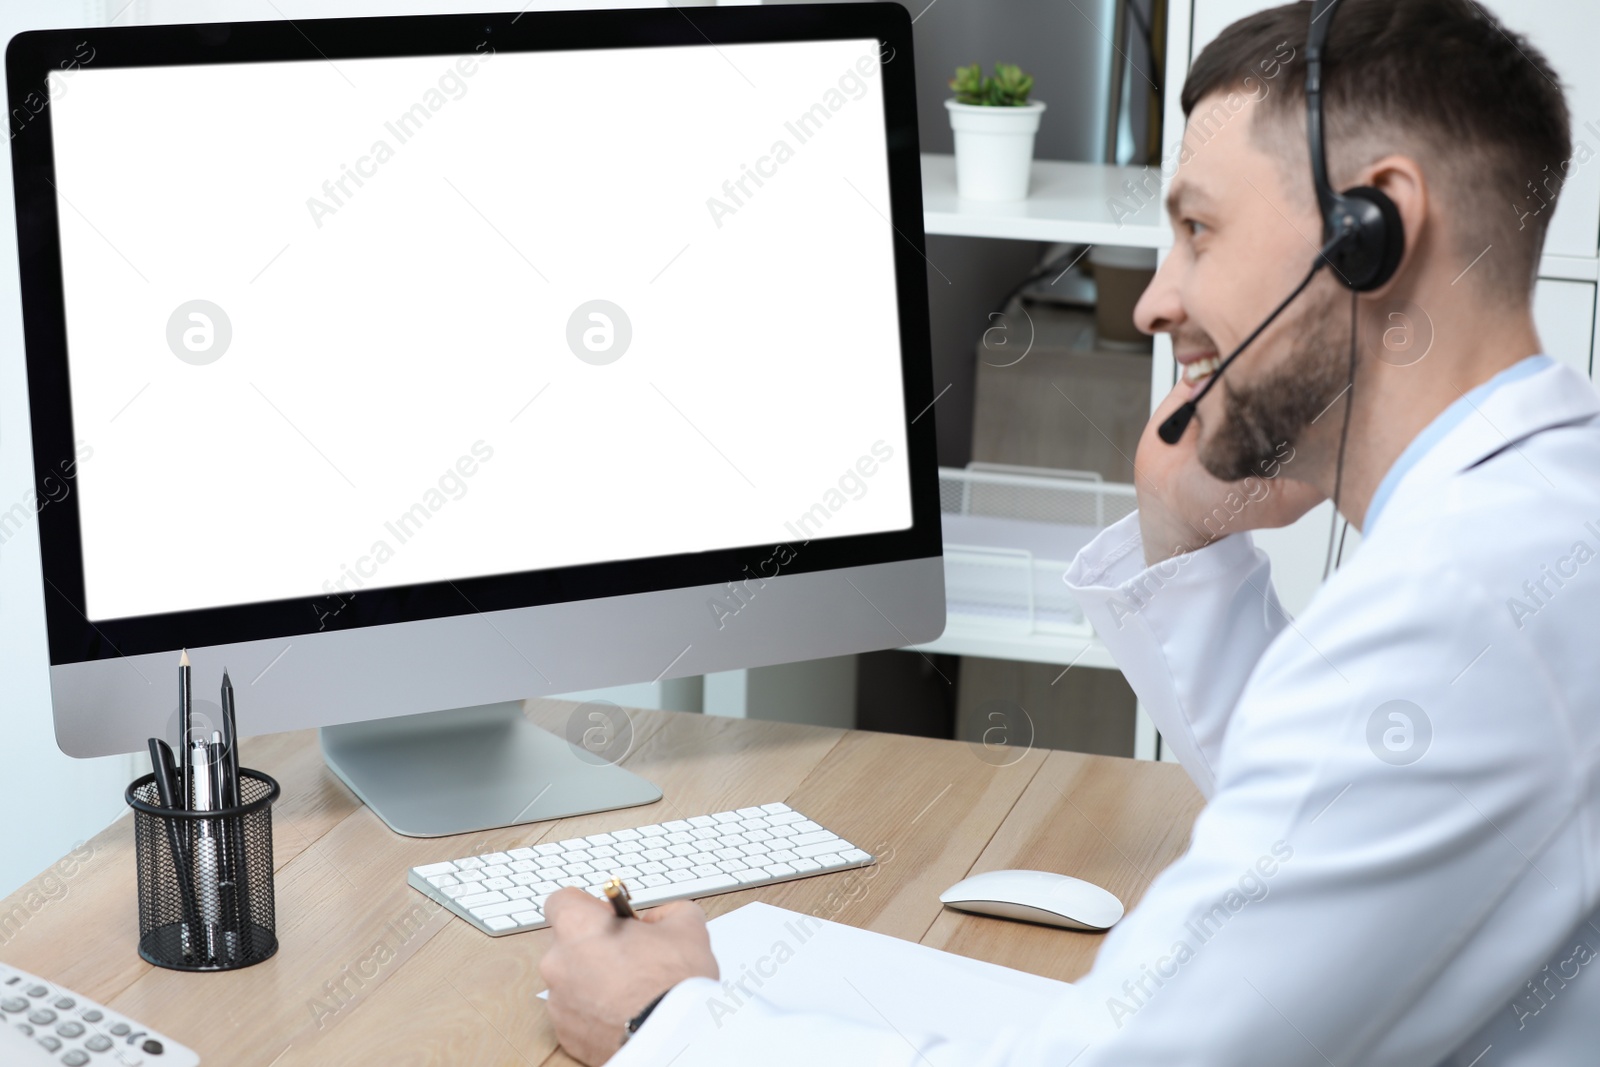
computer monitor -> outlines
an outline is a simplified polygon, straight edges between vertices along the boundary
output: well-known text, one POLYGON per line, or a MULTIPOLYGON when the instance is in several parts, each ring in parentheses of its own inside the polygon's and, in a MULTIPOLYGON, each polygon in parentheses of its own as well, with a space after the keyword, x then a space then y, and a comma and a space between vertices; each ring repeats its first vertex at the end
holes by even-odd
POLYGON ((431 836, 652 801, 656 787, 527 722, 518 701, 529 697, 902 646, 935 639, 945 618, 910 19, 896 3, 342 19, 38 31, 15 36, 6 53, 21 279, 53 708, 59 747, 80 757, 142 750, 149 735, 176 736, 178 650, 187 648, 200 696, 231 671, 244 735, 322 726, 327 762, 397 832, 431 836))

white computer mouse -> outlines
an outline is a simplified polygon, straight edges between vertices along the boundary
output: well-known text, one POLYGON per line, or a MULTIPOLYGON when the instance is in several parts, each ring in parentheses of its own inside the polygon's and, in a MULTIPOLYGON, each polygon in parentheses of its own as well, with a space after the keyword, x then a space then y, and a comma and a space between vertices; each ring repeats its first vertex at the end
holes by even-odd
POLYGON ((1123 917, 1124 907, 1116 896, 1095 884, 1069 876, 1033 870, 1000 870, 978 874, 963 880, 941 894, 940 901, 953 908, 985 915, 1033 922, 1071 929, 1096 931, 1108 929, 1123 917))

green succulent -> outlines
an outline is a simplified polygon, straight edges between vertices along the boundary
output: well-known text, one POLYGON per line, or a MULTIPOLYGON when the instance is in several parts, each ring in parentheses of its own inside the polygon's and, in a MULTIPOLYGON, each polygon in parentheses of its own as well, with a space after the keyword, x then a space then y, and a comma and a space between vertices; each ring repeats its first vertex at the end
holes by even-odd
POLYGON ((980 64, 958 67, 948 86, 956 93, 956 100, 963 104, 993 106, 1025 106, 1035 80, 1017 65, 997 62, 994 66, 994 77, 985 77, 980 64))

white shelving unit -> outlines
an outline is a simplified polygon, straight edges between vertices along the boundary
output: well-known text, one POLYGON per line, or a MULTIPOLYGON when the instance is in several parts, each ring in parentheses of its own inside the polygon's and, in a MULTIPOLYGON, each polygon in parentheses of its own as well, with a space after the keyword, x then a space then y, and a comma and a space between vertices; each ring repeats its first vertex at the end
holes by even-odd
POLYGON ((1163 223, 1159 176, 1145 168, 1056 161, 1034 161, 1028 199, 1014 202, 989 202, 960 199, 956 192, 954 156, 926 153, 921 156, 925 229, 930 234, 1155 248, 1170 244, 1170 232, 1163 223))

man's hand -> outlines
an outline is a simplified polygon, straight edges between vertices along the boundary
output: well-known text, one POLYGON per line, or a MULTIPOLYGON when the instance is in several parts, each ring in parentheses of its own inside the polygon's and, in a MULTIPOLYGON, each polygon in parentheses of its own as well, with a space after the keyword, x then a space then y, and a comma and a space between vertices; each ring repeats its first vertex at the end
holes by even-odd
POLYGON ((591 1065, 604 1063, 619 1049, 626 1024, 653 1000, 688 977, 719 977, 719 967, 711 952, 705 914, 697 904, 684 900, 642 912, 638 920, 618 919, 610 904, 577 889, 564 889, 549 898, 545 912, 556 939, 540 962, 540 974, 549 987, 548 1010, 559 1042, 574 1058, 591 1065))
POLYGON ((1201 465, 1198 455, 1199 426, 1193 423, 1174 446, 1160 440, 1157 431, 1162 422, 1189 398, 1190 388, 1181 381, 1160 404, 1142 434, 1135 456, 1135 480, 1143 545, 1147 566, 1202 547, 1222 536, 1244 530, 1288 526, 1325 499, 1323 493, 1311 485, 1287 476, 1292 467, 1292 451, 1266 467, 1259 476, 1228 484, 1214 477, 1201 465))

